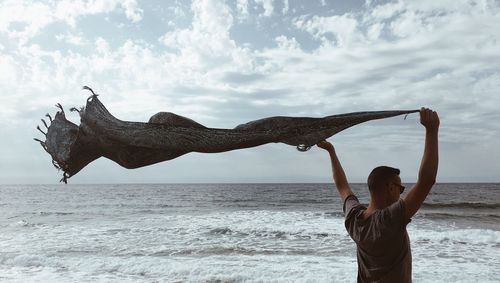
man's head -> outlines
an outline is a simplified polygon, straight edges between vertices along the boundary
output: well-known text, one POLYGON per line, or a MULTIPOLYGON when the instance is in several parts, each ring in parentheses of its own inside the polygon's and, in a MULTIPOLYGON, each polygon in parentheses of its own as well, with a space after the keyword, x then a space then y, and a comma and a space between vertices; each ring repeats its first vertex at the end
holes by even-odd
POLYGON ((404 188, 401 184, 401 180, 399 176, 400 172, 399 169, 386 166, 381 166, 374 168, 368 177, 368 186, 370 193, 372 197, 389 199, 391 203, 397 201, 404 188))

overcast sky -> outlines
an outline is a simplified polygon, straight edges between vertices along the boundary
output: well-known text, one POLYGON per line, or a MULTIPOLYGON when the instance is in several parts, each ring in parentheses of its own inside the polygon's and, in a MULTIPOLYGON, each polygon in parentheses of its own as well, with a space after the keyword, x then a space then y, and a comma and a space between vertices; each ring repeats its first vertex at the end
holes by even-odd
MULTIPOLYGON (((175 1, 96 0, 92 1, 38 1, 2 0, 0 7, 0 183, 57 183, 62 175, 51 164, 50 158, 32 138, 42 136, 35 128, 46 113, 56 113, 55 103, 61 103, 64 107, 83 106, 89 93, 80 89, 84 85, 92 86, 111 113, 121 120, 144 121, 157 112, 168 111, 189 117, 209 127, 231 128, 241 123, 265 117, 281 115, 315 117, 357 111, 415 109, 426 106, 437 110, 441 118, 439 182, 500 181, 500 3, 496 1, 449 0, 445 1, 295 1, 291 0, 175 1)), ((330 182, 331 174, 327 153, 315 147, 304 154, 285 144, 272 144, 249 149, 217 154, 192 153, 170 161, 134 170, 127 170, 104 158, 96 160, 68 181, 72 183, 247 182, 330 182)), ((331 137, 351 182, 364 182, 373 167, 383 164, 401 168, 403 182, 415 182, 423 147, 424 130, 414 113, 404 120, 402 116, 358 125, 331 137)), ((68 113, 68 118, 78 124, 79 116, 68 113)))

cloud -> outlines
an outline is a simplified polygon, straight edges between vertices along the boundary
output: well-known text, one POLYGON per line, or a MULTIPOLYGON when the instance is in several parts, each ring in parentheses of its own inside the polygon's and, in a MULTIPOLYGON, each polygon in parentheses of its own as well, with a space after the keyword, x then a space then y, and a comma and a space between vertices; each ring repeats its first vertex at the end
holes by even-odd
MULTIPOLYGON (((29 79, 22 84, 28 89, 45 90, 49 85, 58 87, 58 91, 69 94, 84 81, 104 86, 103 91, 111 93, 126 93, 134 89, 168 93, 176 92, 181 85, 190 85, 205 92, 197 95, 212 97, 213 105, 229 103, 221 97, 229 92, 251 102, 253 98, 245 95, 262 89, 273 90, 276 84, 287 85, 288 95, 265 101, 277 107, 294 107, 300 105, 315 107, 314 113, 326 114, 344 109, 361 110, 368 108, 384 108, 390 101, 398 101, 393 107, 415 107, 424 101, 439 103, 434 94, 445 95, 447 104, 459 105, 467 91, 481 88, 473 85, 485 82, 470 79, 479 70, 494 70, 498 35, 494 29, 499 15, 494 13, 495 9, 453 7, 449 13, 434 15, 439 6, 427 10, 401 2, 381 5, 356 13, 329 16, 297 17, 290 22, 291 26, 310 34, 312 38, 324 42, 319 48, 310 52, 302 49, 300 39, 284 34, 275 37, 276 46, 258 50, 238 44, 229 34, 235 24, 232 10, 221 1, 192 1, 193 18, 190 27, 166 32, 159 40, 169 49, 160 50, 145 42, 128 40, 112 48, 107 40, 98 37, 93 45, 95 52, 88 55, 45 50, 39 45, 33 44, 19 49, 15 55, 4 55, 3 72, 13 78, 21 75, 29 79), (455 81, 464 82, 462 94, 450 94, 450 85, 455 81), (23 71, 14 63, 18 59, 27 63, 23 71), (477 34, 476 29, 481 29, 483 33, 477 34), (459 42, 470 42, 467 46, 459 42)), ((82 34, 66 33, 58 38, 78 44, 82 34)), ((112 5, 102 2, 90 11, 110 10, 112 5)), ((486 108, 486 103, 475 102, 486 108)), ((132 10, 141 9, 131 5, 132 10)))
POLYGON ((288 13, 289 9, 289 1, 287 0, 283 0, 283 5, 282 14, 285 15, 288 13))
POLYGON ((0 57, 0 85, 12 87, 14 82, 16 82, 18 78, 19 74, 18 69, 19 71, 19 67, 13 57, 6 54, 1 54, 0 57))
POLYGON ((384 20, 389 19, 404 9, 404 5, 403 1, 398 1, 396 2, 391 2, 384 4, 371 7, 371 11, 368 12, 371 17, 378 20, 384 20))
POLYGON ((175 51, 175 55, 172 56, 171 67, 175 68, 177 72, 184 74, 183 80, 188 79, 193 81, 197 79, 203 80, 205 84, 212 79, 211 73, 231 72, 238 69, 240 72, 251 71, 253 63, 248 48, 238 46, 230 37, 229 31, 233 24, 233 18, 230 8, 220 1, 193 1, 191 8, 194 14, 191 26, 186 29, 178 29, 167 33, 160 38, 160 41, 169 48, 175 51))
MULTIPOLYGON (((472 147, 494 149, 499 138, 498 111, 500 84, 499 54, 500 18, 498 3, 493 1, 401 1, 379 4, 375 2, 351 9, 346 13, 308 10, 308 4, 302 10, 291 0, 287 9, 300 11, 295 17, 274 14, 274 1, 239 1, 232 6, 230 2, 210 0, 191 2, 190 12, 183 10, 161 25, 146 23, 123 27, 124 36, 112 34, 105 26, 91 31, 79 22, 82 17, 93 15, 101 18, 113 13, 122 13, 129 22, 141 21, 153 12, 147 6, 131 1, 67 1, 30 3, 9 1, 0 3, 0 39, 7 39, 0 43, 0 89, 5 90, 0 97, 0 105, 12 105, 0 113, 0 127, 11 123, 34 124, 59 101, 66 107, 82 105, 87 94, 78 90, 86 83, 97 91, 112 113, 121 119, 145 121, 157 111, 170 111, 187 116, 211 127, 233 127, 246 121, 274 115, 317 116, 356 111, 414 108, 428 106, 438 109, 442 119, 442 141, 451 155, 472 147), (69 44, 68 50, 49 48, 47 42, 55 40, 69 44), (233 32, 252 34, 244 41, 237 39, 233 32), (263 26, 261 30, 253 26, 256 22, 263 26)), ((385 156, 373 153, 380 144, 385 144, 387 152, 404 153, 410 149, 416 154, 420 151, 421 129, 415 116, 406 121, 398 119, 370 123, 335 137, 335 141, 343 142, 364 153, 369 160, 385 156)), ((259 150, 247 152, 255 158, 259 150)), ((286 158, 278 153, 276 158, 286 158)))
POLYGON ((237 5, 236 3, 238 17, 241 19, 245 19, 248 18, 249 14, 248 9, 248 0, 237 0, 237 5))
POLYGON ((275 38, 275 39, 280 49, 297 50, 301 50, 300 45, 295 38, 287 38, 286 36, 282 35, 279 36, 275 38))
POLYGON ((331 41, 328 37, 328 35, 332 35, 336 38, 334 40, 336 45, 341 46, 347 46, 353 40, 353 37, 362 36, 357 30, 358 22, 351 14, 345 14, 341 16, 334 16, 324 17, 314 16, 308 20, 300 18, 295 21, 295 25, 300 29, 307 31, 316 39, 326 42, 331 41))
POLYGON ((80 46, 87 44, 87 41, 83 38, 81 34, 77 35, 76 35, 72 33, 67 33, 65 34, 59 34, 55 36, 56 40, 61 41, 63 41, 69 44, 80 46))
POLYGON ((133 22, 138 22, 142 20, 143 12, 143 10, 139 8, 137 2, 134 0, 127 0, 123 1, 120 1, 121 6, 124 8, 126 17, 132 21, 133 22))
POLYGON ((78 18, 88 15, 93 15, 103 13, 109 13, 119 8, 123 9, 127 18, 133 22, 137 22, 141 20, 143 11, 139 8, 135 0, 125 0, 127 1, 111 0, 81 1, 71 1, 67 0, 50 2, 33 2, 24 0, 18 1, 7 0, 0 3, 0 32, 6 33, 10 38, 17 39, 22 44, 26 43, 43 29, 49 25, 56 22, 63 22, 74 28, 78 18))
POLYGON ((260 4, 264 10, 263 16, 268 17, 272 15, 274 11, 273 0, 255 0, 256 4, 260 4))

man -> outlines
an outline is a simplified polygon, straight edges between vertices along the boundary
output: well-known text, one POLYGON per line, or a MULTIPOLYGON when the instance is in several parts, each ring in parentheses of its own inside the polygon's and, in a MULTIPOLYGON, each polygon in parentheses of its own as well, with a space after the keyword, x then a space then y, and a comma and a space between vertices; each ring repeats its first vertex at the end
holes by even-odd
POLYGON ((358 282, 411 282, 411 251, 406 226, 411 220, 410 218, 416 213, 427 196, 435 182, 438 168, 438 140, 439 118, 436 112, 423 107, 420 111, 420 121, 426 130, 424 151, 420 166, 417 182, 401 199, 400 197, 405 187, 401 185, 401 180, 399 176, 399 169, 383 166, 373 169, 368 178, 368 186, 370 194, 370 202, 368 207, 361 205, 349 185, 333 146, 324 140, 316 144, 330 153, 334 181, 344 204, 345 226, 349 234, 357 246, 358 282))

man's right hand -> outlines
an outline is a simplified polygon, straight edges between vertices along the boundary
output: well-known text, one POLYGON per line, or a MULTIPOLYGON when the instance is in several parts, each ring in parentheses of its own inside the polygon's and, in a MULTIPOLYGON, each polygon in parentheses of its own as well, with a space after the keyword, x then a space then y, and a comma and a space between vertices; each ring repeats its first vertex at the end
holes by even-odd
POLYGON ((330 157, 332 168, 333 178, 335 182, 338 191, 343 202, 348 196, 353 194, 352 190, 351 190, 344 171, 336 154, 333 145, 325 140, 324 140, 317 143, 317 146, 328 151, 330 157))
POLYGON ((429 131, 437 131, 439 127, 440 123, 440 121, 437 112, 432 110, 431 109, 422 107, 420 111, 420 123, 429 131))

